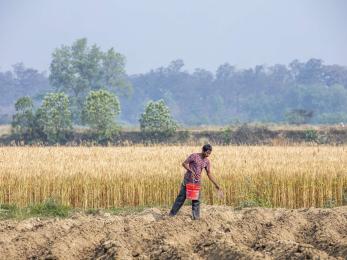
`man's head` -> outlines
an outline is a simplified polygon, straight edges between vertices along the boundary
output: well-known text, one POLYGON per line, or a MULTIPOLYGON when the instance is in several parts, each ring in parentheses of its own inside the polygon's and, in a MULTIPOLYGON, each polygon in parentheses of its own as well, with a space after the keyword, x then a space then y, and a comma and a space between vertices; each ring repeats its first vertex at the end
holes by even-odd
POLYGON ((202 148, 202 155, 205 157, 207 157, 211 154, 212 150, 212 146, 209 144, 205 144, 202 148))

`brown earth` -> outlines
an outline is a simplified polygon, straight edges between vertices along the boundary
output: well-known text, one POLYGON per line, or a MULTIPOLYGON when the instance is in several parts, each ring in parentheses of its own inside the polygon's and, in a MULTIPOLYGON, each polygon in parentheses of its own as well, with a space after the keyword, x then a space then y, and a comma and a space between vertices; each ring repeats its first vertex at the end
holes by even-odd
POLYGON ((198 221, 192 221, 190 217, 190 208, 185 206, 176 217, 167 217, 167 210, 154 208, 147 209, 140 213, 121 216, 107 213, 99 213, 95 215, 76 213, 71 217, 66 219, 41 219, 34 218, 20 221, 14 220, 0 221, 0 259, 153 259, 347 259, 347 206, 330 209, 319 209, 315 208, 291 210, 280 209, 251 208, 239 210, 228 207, 202 205, 202 218, 198 221))

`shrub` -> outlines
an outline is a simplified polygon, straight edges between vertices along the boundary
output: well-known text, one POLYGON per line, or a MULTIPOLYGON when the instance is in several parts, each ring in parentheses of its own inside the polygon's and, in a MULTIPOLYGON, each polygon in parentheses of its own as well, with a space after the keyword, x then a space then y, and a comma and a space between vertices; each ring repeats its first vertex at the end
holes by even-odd
POLYGON ((238 206, 235 208, 238 210, 245 208, 252 207, 257 207, 260 205, 257 203, 258 202, 251 199, 247 200, 244 200, 239 202, 238 206))
POLYGON ((67 217, 69 213, 69 207, 64 206, 60 204, 52 198, 48 198, 47 200, 42 203, 34 205, 29 207, 29 211, 30 215, 48 216, 59 217, 67 217))
POLYGON ((332 198, 329 198, 325 200, 323 204, 323 208, 332 208, 336 206, 336 200, 332 198))
POLYGON ((33 102, 31 98, 29 97, 21 97, 16 101, 15 106, 16 113, 13 115, 12 124, 11 122, 12 128, 12 133, 17 141, 23 141, 26 143, 31 140, 33 139, 34 133, 34 121, 33 102))
POLYGON ((305 130, 305 141, 310 142, 318 142, 319 138, 318 133, 316 130, 312 129, 308 130, 305 130))
POLYGON ((97 142, 102 142, 110 140, 119 130, 115 122, 116 117, 120 112, 120 105, 117 96, 110 92, 106 90, 100 90, 96 91, 91 91, 87 97, 85 102, 83 114, 83 121, 89 125, 92 129, 96 135, 97 142))
POLYGON ((225 132, 225 135, 230 134, 231 134, 229 141, 240 145, 241 144, 255 144, 264 143, 266 140, 271 139, 275 136, 275 133, 271 131, 266 127, 252 127, 246 124, 243 124, 243 125, 239 127, 233 132, 230 130, 225 132))
POLYGON ((232 131, 231 127, 228 127, 222 131, 222 141, 224 144, 228 144, 232 143, 232 135, 233 131, 232 131))
POLYGON ((288 123, 297 125, 304 124, 308 123, 312 118, 314 114, 313 111, 311 111, 303 109, 294 109, 290 111, 286 113, 285 112, 285 117, 288 123))
POLYGON ((49 143, 63 143, 67 141, 69 133, 71 132, 72 126, 71 113, 69 109, 69 101, 67 95, 63 93, 48 93, 44 98, 42 106, 37 110, 36 117, 36 124, 42 131, 45 137, 40 137, 49 143))
POLYGON ((12 218, 16 217, 18 210, 17 206, 13 204, 0 204, 0 219, 5 219, 12 218))
POLYGON ((146 106, 145 111, 141 116, 139 120, 140 124, 141 131, 146 138, 150 138, 152 140, 162 140, 167 138, 171 136, 176 132, 178 125, 173 119, 168 108, 163 100, 156 101, 158 102, 150 101, 146 106))

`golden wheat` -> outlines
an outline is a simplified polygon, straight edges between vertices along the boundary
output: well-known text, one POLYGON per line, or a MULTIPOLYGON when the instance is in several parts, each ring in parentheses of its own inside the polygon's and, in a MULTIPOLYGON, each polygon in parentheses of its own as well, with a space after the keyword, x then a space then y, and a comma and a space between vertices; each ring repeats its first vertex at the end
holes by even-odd
MULTIPOLYGON (((133 147, 0 147, 0 204, 13 204, 24 206, 41 202, 49 198, 54 198, 65 205, 82 208, 103 208, 144 205, 170 205, 176 197, 184 172, 181 163, 190 153, 200 151, 200 147, 166 146, 144 147, 137 146, 133 147)), ((204 204, 223 204, 236 206, 242 203, 255 202, 259 205, 294 208, 301 207, 321 207, 328 203, 335 205, 346 203, 347 189, 347 147, 268 147, 264 146, 254 147, 215 146, 210 158, 213 172, 225 193, 224 199, 218 199, 212 186, 204 173, 202 196, 204 204)))

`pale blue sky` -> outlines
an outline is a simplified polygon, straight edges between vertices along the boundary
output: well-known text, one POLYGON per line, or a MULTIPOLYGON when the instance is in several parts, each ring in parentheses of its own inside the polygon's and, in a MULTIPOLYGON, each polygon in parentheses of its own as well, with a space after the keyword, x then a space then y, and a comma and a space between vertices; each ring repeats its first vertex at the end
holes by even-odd
POLYGON ((52 51, 63 44, 70 44, 78 38, 87 37, 90 43, 95 43, 104 49, 113 47, 127 57, 126 69, 129 74, 146 72, 151 69, 166 65, 172 60, 179 58, 185 60, 185 68, 190 71, 197 67, 215 71, 220 64, 227 62, 242 68, 263 64, 288 63, 296 58, 304 61, 312 57, 321 58, 328 64, 347 65, 347 1, 341 0, 214 0, 122 0, 0 0, 0 70, 9 69, 12 64, 22 61, 27 66, 48 71, 52 51))

